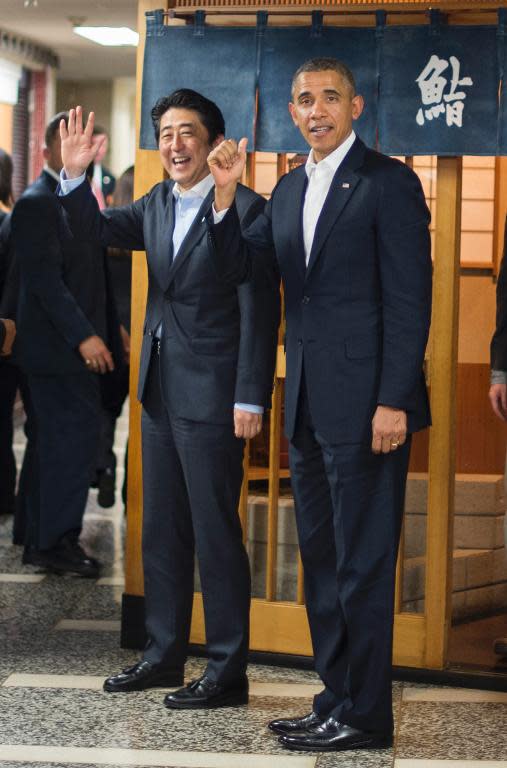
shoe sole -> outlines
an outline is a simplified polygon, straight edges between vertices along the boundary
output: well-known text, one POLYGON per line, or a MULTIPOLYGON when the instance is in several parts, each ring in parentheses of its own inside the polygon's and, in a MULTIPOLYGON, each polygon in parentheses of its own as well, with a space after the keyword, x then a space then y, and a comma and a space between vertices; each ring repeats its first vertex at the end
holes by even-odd
POLYGON ((186 702, 164 701, 165 706, 170 709, 210 709, 226 707, 232 707, 246 705, 249 699, 248 693, 240 696, 236 694, 225 696, 206 702, 186 702))
POLYGON ((143 691, 152 688, 174 688, 182 686, 184 682, 183 676, 182 678, 168 680, 150 684, 139 685, 134 687, 122 687, 108 686, 105 682, 103 686, 103 691, 111 693, 125 693, 143 691))
POLYGON ((393 739, 378 739, 376 740, 366 740, 342 746, 337 745, 319 746, 293 745, 282 741, 280 742, 284 748, 294 751, 317 752, 324 752, 345 751, 357 749, 390 749, 393 745, 393 739))

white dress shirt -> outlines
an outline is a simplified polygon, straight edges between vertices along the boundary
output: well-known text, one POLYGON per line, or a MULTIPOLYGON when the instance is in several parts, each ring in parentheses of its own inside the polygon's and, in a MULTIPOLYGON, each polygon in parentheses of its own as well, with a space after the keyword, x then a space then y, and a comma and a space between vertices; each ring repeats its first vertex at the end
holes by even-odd
POLYGON ((356 136, 353 130, 345 141, 326 157, 317 163, 314 159, 314 154, 312 149, 305 166, 305 170, 308 177, 308 181, 303 210, 303 234, 306 265, 308 264, 317 224, 333 178, 336 172, 355 140, 356 136))

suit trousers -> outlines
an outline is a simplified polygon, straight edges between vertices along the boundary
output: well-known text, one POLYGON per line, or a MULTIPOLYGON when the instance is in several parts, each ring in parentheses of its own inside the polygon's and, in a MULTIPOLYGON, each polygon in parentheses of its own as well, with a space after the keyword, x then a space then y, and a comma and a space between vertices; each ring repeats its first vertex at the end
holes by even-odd
POLYGON ((79 537, 88 495, 88 491, 96 457, 100 423, 100 392, 98 375, 86 372, 80 374, 58 375, 28 375, 28 381, 35 419, 34 429, 28 443, 22 470, 24 479, 22 503, 28 516, 25 544, 43 550, 54 547, 61 537, 70 533, 79 537))
POLYGON ((29 411, 29 396, 26 378, 18 366, 7 360, 2 360, 0 364, 0 468, 0 514, 15 513, 16 469, 16 463, 13 448, 13 438, 14 430, 13 423, 14 407, 17 391, 20 392, 25 411, 29 411))
POLYGON ((361 443, 330 444, 314 429, 303 379, 298 407, 296 430, 289 447, 290 468, 296 507, 296 519, 305 579, 305 594, 316 669, 326 688, 314 698, 314 710, 324 717, 332 716, 341 722, 366 731, 391 732, 393 727, 391 683, 392 648, 395 574, 409 456, 409 440, 395 451, 385 455, 374 455, 369 444, 361 443))
POLYGON ((142 413, 143 494, 144 498, 143 531, 143 558, 145 593, 145 623, 148 639, 143 658, 153 663, 174 667, 182 666, 186 662, 194 591, 194 550, 197 555, 204 610, 208 658, 206 674, 215 681, 228 682, 243 674, 246 668, 249 636, 250 572, 238 514, 238 505, 242 481, 244 441, 234 436, 232 410, 230 424, 200 423, 174 416, 169 404, 163 402, 160 381, 160 358, 154 346, 151 357, 142 413))

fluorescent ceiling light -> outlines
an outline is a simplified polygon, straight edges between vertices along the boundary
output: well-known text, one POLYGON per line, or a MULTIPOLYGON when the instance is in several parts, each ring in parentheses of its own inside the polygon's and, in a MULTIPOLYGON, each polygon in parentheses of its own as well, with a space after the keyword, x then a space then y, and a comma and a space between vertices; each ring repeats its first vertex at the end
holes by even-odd
POLYGON ((77 26, 72 29, 77 34, 92 41, 104 46, 127 46, 125 45, 137 46, 139 41, 139 37, 138 33, 127 27, 94 27, 77 26))

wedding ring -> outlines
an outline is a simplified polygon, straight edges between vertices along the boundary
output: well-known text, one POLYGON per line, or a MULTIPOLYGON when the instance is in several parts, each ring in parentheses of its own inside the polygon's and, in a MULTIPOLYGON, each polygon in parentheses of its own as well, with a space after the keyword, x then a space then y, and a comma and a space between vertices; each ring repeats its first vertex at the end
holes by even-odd
POLYGON ((391 448, 395 448, 399 447, 399 442, 397 441, 391 441, 391 448))

